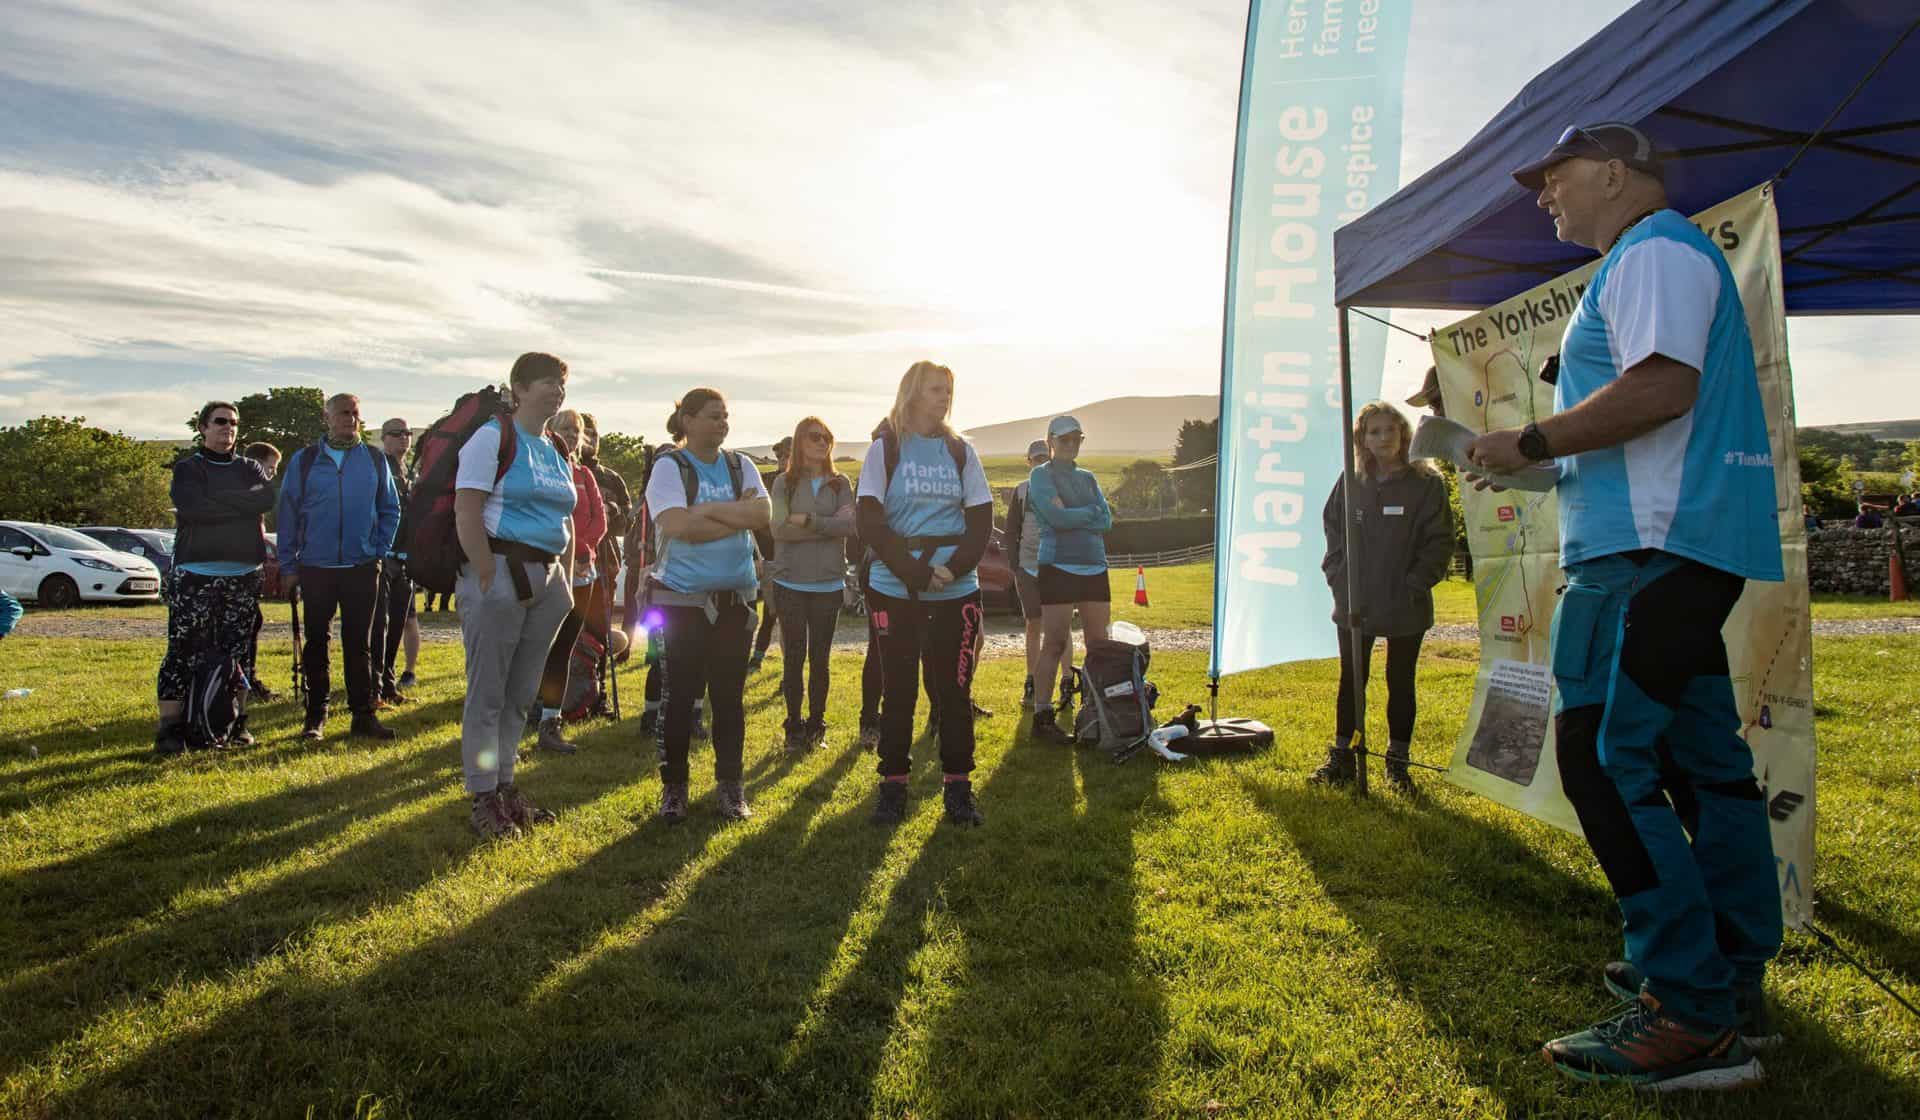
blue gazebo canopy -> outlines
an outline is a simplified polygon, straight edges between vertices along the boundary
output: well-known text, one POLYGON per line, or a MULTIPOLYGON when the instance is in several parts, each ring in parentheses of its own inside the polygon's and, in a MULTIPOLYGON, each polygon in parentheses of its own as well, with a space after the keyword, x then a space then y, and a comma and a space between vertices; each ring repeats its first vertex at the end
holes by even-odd
POLYGON ((1920 308, 1920 8, 1916 0, 1643 0, 1531 82, 1460 151, 1335 234, 1336 300, 1342 306, 1484 308, 1592 259, 1591 252, 1554 241, 1550 222, 1508 173, 1548 150, 1567 125, 1617 119, 1639 124, 1665 156, 1670 200, 1683 214, 1697 212, 1789 170, 1777 188, 1788 313, 1916 313, 1920 308))

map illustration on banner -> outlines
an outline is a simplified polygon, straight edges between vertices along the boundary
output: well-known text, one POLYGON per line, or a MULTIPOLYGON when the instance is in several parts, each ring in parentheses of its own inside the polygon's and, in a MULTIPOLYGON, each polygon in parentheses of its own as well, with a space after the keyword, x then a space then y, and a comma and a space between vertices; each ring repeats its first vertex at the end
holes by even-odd
MULTIPOLYGON (((1745 737, 1755 756, 1756 775, 1767 794, 1785 918, 1795 928, 1810 922, 1815 805, 1811 643, 1805 540, 1773 187, 1765 184, 1695 216, 1694 221, 1725 254, 1741 293, 1754 349, 1774 466, 1785 581, 1750 582, 1723 631, 1745 737)), ((1579 824, 1561 789, 1550 712, 1549 633, 1562 584, 1555 492, 1463 490, 1461 495, 1478 603, 1481 659, 1472 706, 1448 774, 1449 781, 1559 827, 1578 833, 1579 824)), ((1557 347, 1598 260, 1433 333, 1432 349, 1449 417, 1478 432, 1526 425, 1553 412, 1554 387, 1536 376, 1557 347)))
MULTIPOLYGON (((1251 2, 1243 68, 1230 226, 1221 385, 1214 600, 1211 677, 1297 660, 1333 656, 1332 598, 1320 568, 1326 545, 1319 512, 1345 466, 1333 260, 1334 231, 1391 194, 1398 185, 1403 71, 1411 0, 1371 0, 1363 4, 1251 2)), ((1377 396, 1385 353, 1385 326, 1357 319, 1350 337, 1352 388, 1359 402, 1377 396)))

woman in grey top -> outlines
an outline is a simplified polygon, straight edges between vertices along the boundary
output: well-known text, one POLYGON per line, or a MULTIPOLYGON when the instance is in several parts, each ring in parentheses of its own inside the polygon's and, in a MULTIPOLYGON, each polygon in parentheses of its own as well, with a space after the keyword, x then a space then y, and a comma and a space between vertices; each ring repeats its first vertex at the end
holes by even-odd
POLYGON ((777 543, 774 559, 767 564, 781 633, 783 660, 782 687, 786 704, 785 745, 790 750, 805 750, 823 741, 832 642, 845 588, 845 540, 854 532, 854 497, 852 487, 833 465, 835 438, 823 420, 810 416, 800 421, 794 433, 789 467, 771 484, 771 531, 777 543), (807 675, 808 718, 800 720, 803 669, 807 675))
POLYGON ((1361 682, 1364 686, 1375 639, 1386 638, 1389 742, 1385 766, 1390 783, 1404 792, 1414 791, 1408 767, 1415 714, 1415 667, 1424 635, 1435 623, 1431 588, 1445 576, 1453 548, 1453 526, 1445 481, 1428 465, 1407 460, 1412 429, 1402 413, 1383 400, 1364 406, 1355 422, 1356 488, 1353 503, 1353 554, 1349 556, 1344 532, 1345 476, 1336 482, 1322 515, 1328 549, 1322 567, 1333 593, 1341 661, 1335 741, 1324 764, 1309 777, 1315 783, 1343 784, 1355 778, 1353 666, 1350 620, 1361 631, 1361 682), (1355 602, 1348 604, 1348 563, 1356 565, 1355 602))

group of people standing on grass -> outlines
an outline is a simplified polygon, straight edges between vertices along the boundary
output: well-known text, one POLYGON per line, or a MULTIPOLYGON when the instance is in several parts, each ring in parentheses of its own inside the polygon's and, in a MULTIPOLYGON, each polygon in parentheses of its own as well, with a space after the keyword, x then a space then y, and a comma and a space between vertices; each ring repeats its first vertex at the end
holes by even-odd
MULTIPOLYGON (((593 461, 598 438, 590 415, 565 409, 567 365, 549 354, 527 353, 509 371, 511 415, 482 423, 460 448, 452 482, 454 527, 463 561, 456 585, 466 669, 461 751, 472 826, 484 837, 510 836, 549 818, 514 782, 519 743, 532 723, 535 750, 573 753, 560 727, 574 646, 583 631, 596 632, 609 657, 644 630, 657 641, 642 732, 657 735, 662 819, 679 822, 688 813, 688 747, 697 734, 712 738, 718 813, 734 820, 753 815, 742 784, 746 682, 755 659, 755 622, 777 626, 784 656, 785 746, 798 751, 824 743, 833 640, 852 565, 868 608, 869 640, 859 743, 879 756, 874 819, 887 824, 903 820, 916 706, 924 686, 938 736, 945 817, 964 826, 984 823, 971 786, 977 707, 970 691, 984 640, 978 568, 993 533, 993 497, 977 452, 948 425, 956 383, 951 369, 923 360, 909 368, 868 449, 856 488, 835 466, 835 434, 814 415, 797 423, 778 472, 764 479, 745 455, 726 449, 728 403, 716 389, 691 389, 676 402, 635 512, 624 479, 593 461), (623 627, 613 625, 612 603, 624 535, 630 580, 623 627)), ((195 744, 185 718, 195 665, 234 661, 252 683, 268 548, 276 550, 279 590, 307 608, 300 671, 307 695, 302 737, 322 739, 331 701, 330 630, 339 617, 351 737, 392 739, 377 712, 409 699, 415 643, 403 674, 392 672, 403 634, 418 635, 407 565, 411 429, 398 418, 383 425, 380 449, 362 441, 359 398, 341 393, 325 402, 326 437, 286 458, 266 444, 236 451, 241 416, 231 402, 209 402, 199 413, 197 447, 174 466, 179 574, 169 588, 169 646, 160 671, 158 752, 172 755, 195 744), (277 510, 277 539, 270 547, 262 522, 277 510)), ((1068 676, 1070 620, 1078 609, 1089 639, 1106 637, 1109 597, 1103 536, 1113 517, 1094 475, 1075 465, 1083 434, 1073 417, 1058 417, 1029 456, 1032 473, 1019 485, 1010 544, 1030 633, 1027 696, 1040 740, 1072 741, 1056 723, 1051 688, 1032 684, 1068 676)), ((227 745, 249 745, 243 699, 227 745)))

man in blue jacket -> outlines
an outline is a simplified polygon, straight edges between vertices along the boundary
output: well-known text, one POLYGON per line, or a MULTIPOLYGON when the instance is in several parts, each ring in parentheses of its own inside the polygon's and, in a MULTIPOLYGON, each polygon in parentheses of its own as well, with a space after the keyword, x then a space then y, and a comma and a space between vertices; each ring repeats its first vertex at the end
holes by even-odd
POLYGON ((330 691, 329 630, 336 611, 340 614, 351 736, 386 740, 395 736, 376 719, 369 637, 378 590, 379 560, 391 550, 401 516, 397 491, 386 457, 361 439, 358 397, 339 393, 326 402, 327 437, 294 453, 285 470, 278 511, 278 556, 281 583, 291 598, 297 591, 308 607, 302 661, 308 696, 303 737, 321 739, 330 691))

